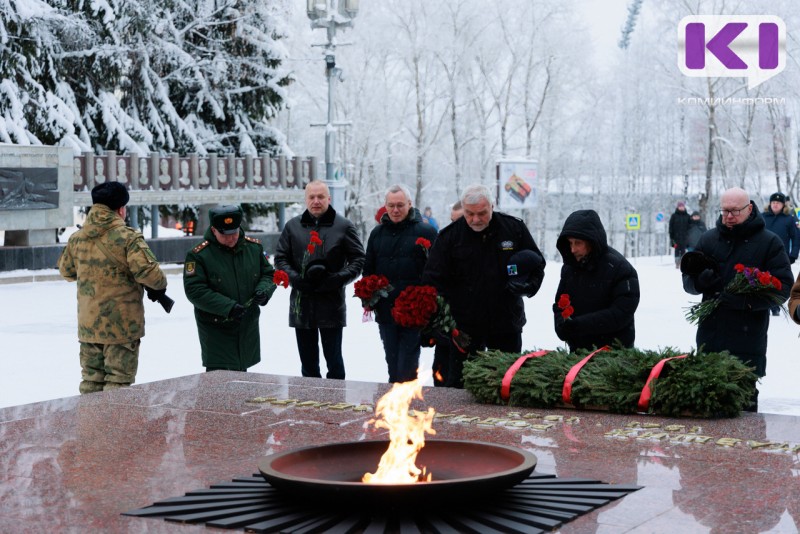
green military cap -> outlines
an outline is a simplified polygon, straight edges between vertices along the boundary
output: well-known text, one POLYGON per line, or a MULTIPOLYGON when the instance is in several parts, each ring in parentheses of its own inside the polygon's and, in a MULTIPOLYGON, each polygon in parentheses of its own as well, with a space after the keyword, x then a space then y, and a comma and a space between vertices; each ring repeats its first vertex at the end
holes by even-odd
POLYGON ((238 233, 242 221, 243 213, 240 206, 236 205, 221 205, 210 209, 209 212, 212 226, 219 232, 225 235, 230 235, 238 233))

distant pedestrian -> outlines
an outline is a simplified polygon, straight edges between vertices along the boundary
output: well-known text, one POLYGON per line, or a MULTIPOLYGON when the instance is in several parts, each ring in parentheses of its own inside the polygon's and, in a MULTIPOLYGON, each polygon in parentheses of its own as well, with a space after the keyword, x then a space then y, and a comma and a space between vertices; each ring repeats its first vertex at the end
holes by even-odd
MULTIPOLYGON (((703 294, 703 301, 717 298, 721 304, 697 326, 696 347, 706 352, 728 351, 747 365, 753 367, 758 378, 766 375, 767 332, 770 324, 768 313, 773 301, 760 294, 732 293, 724 290, 737 273, 736 265, 768 272, 780 281, 781 288, 777 295, 785 300, 789 295, 793 279, 788 257, 781 241, 775 234, 766 230, 764 220, 746 191, 740 188, 725 190, 720 199, 720 214, 715 227, 704 234, 697 245, 697 252, 707 257, 711 264, 707 268, 683 272, 683 288, 692 295, 703 294)), ((751 405, 746 410, 757 411, 758 390, 754 387, 754 394, 751 405)))
POLYGON ((671 245, 674 250, 674 259, 676 268, 680 268, 680 258, 686 253, 688 237, 690 217, 686 210, 685 202, 681 201, 677 203, 676 208, 669 221, 669 236, 671 241, 671 245))
POLYGON ((207 371, 224 370, 245 371, 260 361, 259 307, 267 304, 276 287, 273 281, 274 270, 267 260, 260 241, 245 235, 241 227, 243 213, 239 205, 223 205, 212 208, 209 212, 211 223, 204 235, 205 240, 187 253, 184 265, 183 279, 186 296, 193 305, 198 331, 203 365, 207 371))
POLYGON ((701 235, 707 231, 707 227, 704 221, 703 221, 699 212, 694 211, 691 215, 688 229, 687 240, 687 251, 694 251, 701 235))
POLYGON ((454 222, 458 219, 463 216, 463 208, 462 204, 460 200, 459 200, 452 204, 450 217, 451 223, 454 222))
POLYGON ((625 347, 633 347, 635 339, 634 314, 640 301, 640 291, 637 271, 620 253, 608 245, 606 233, 598 214, 593 210, 578 210, 569 215, 555 244, 563 259, 560 282, 557 289, 553 306, 556 335, 567 343, 571 352, 581 349, 590 349, 618 343, 625 347))
POLYGON ((165 295, 167 280, 155 256, 146 243, 141 233, 125 225, 129 195, 125 186, 117 182, 106 182, 94 187, 91 192, 93 204, 82 228, 71 235, 58 261, 59 272, 67 281, 77 281, 78 333, 82 379, 79 388, 81 394, 115 389, 133 384, 137 373, 140 342, 145 333, 145 314, 142 300, 145 290, 149 299, 154 301, 165 295))
POLYGON ((429 206, 424 209, 423 219, 422 220, 433 227, 438 233, 439 227, 437 220, 433 216, 432 212, 432 208, 429 206))
POLYGON ((365 252, 357 231, 352 222, 336 212, 330 204, 330 190, 323 181, 311 181, 305 188, 306 211, 287 222, 279 238, 274 259, 276 268, 288 273, 292 289, 290 296, 289 326, 294 328, 301 365, 301 372, 303 377, 321 377, 319 358, 320 339, 327 368, 326 378, 345 379, 345 368, 342 353, 343 328, 346 324, 345 286, 359 276, 363 268, 365 252))
POLYGON ((381 275, 386 277, 393 288, 388 297, 379 300, 374 311, 384 349, 388 370, 389 382, 403 382, 416 379, 420 353, 420 330, 401 326, 396 323, 390 312, 400 291, 411 285, 419 285, 426 261, 430 244, 435 242, 437 234, 433 227, 423 221, 420 212, 413 207, 410 191, 403 184, 396 184, 389 187, 385 195, 387 214, 380 225, 373 229, 368 240, 363 275, 381 275), (419 244, 420 239, 427 241, 427 246, 419 244))

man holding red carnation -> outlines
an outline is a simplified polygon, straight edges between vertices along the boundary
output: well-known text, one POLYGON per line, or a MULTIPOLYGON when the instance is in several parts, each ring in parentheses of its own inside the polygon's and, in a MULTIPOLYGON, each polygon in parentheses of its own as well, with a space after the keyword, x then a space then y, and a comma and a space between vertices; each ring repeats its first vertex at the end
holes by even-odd
POLYGON ((326 378, 345 379, 345 369, 342 351, 343 328, 346 324, 345 286, 360 274, 364 259, 364 249, 354 224, 334 210, 330 203, 330 190, 323 181, 311 181, 305 188, 306 211, 287 222, 279 238, 274 259, 276 268, 285 272, 292 287, 290 298, 289 326, 294 328, 301 362, 301 374, 305 377, 321 377, 319 354, 320 341, 327 368, 326 378))
MULTIPOLYGON (((701 270, 682 265, 684 290, 693 295, 702 294, 703 300, 718 299, 719 305, 699 323, 696 338, 697 349, 709 352, 728 351, 746 364, 753 367, 757 376, 762 377, 766 374, 767 334, 773 302, 762 293, 734 293, 725 290, 737 274, 737 264, 769 273, 779 281, 775 286, 776 294, 784 301, 788 298, 793 279, 788 255, 780 238, 765 229, 765 222, 746 191, 737 187, 724 191, 720 200, 720 214, 715 227, 703 234, 695 250, 709 259, 709 265, 701 270)), ((758 390, 754 387, 754 397, 748 411, 757 411, 758 390)))
POLYGON ((391 310, 398 295, 408 286, 420 284, 429 249, 436 238, 437 232, 430 224, 424 222, 420 212, 413 207, 410 191, 405 185, 396 184, 389 187, 385 196, 386 213, 382 217, 379 225, 373 229, 368 239, 363 276, 378 275, 385 276, 392 288, 387 297, 379 299, 374 307, 375 316, 385 353, 390 383, 416 380, 420 354, 420 329, 399 326, 392 317, 391 310))
POLYGON ((639 304, 640 292, 637 272, 621 253, 608 245, 606 233, 599 215, 593 210, 578 210, 568 215, 556 243, 556 247, 564 260, 553 309, 556 335, 567 343, 571 352, 581 349, 590 349, 618 343, 625 347, 633 347, 635 336, 634 314, 639 304))

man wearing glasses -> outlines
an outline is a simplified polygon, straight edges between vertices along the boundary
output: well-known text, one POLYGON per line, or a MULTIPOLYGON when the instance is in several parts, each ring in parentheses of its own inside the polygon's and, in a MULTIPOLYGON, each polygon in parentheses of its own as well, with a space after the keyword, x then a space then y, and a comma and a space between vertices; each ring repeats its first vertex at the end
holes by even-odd
MULTIPOLYGON (((793 279, 788 256, 780 238, 765 229, 765 222, 746 192, 740 188, 732 188, 723 192, 716 226, 702 235, 695 249, 707 257, 708 267, 699 272, 683 273, 684 289, 691 294, 703 294, 703 300, 718 299, 720 304, 713 313, 699 324, 696 336, 697 347, 705 352, 729 351, 747 365, 754 367, 758 378, 766 375, 767 330, 769 326, 771 301, 758 294, 736 294, 726 291, 727 286, 737 273, 734 268, 737 264, 769 272, 780 280, 782 286, 779 293, 784 301, 788 298, 793 279)), ((758 390, 754 389, 752 404, 745 410, 757 411, 758 390)))

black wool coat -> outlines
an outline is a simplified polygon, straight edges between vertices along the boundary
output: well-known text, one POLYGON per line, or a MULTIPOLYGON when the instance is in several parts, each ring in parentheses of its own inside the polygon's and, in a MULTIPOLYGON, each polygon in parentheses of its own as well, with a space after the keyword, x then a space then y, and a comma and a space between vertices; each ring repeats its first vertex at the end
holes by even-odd
POLYGON ((292 288, 290 296, 289 326, 296 328, 333 328, 346 326, 345 286, 359 276, 363 267, 365 254, 363 246, 353 223, 335 212, 331 206, 318 220, 307 211, 287 222, 279 238, 274 259, 276 269, 283 270, 288 274, 292 288), (306 265, 312 263, 325 265, 326 273, 324 281, 312 290, 299 291, 294 285, 303 279, 304 261, 306 265), (310 240, 310 231, 317 231, 322 241, 311 255, 305 256, 310 240), (294 312, 299 303, 299 313, 294 312))
POLYGON ((553 307, 555 330, 559 338, 567 342, 571 351, 611 345, 617 341, 626 347, 632 347, 635 339, 634 314, 641 299, 637 271, 619 252, 608 246, 606 233, 598 214, 592 210, 579 210, 569 215, 557 240, 557 248, 564 261, 553 307), (591 246, 591 252, 585 261, 578 262, 570 251, 569 237, 588 241, 591 246), (575 313, 565 322, 561 316, 562 310, 557 306, 561 294, 568 294, 575 313))
POLYGON ((410 285, 420 285, 428 253, 422 246, 415 243, 421 237, 434 244, 438 232, 429 224, 424 222, 420 213, 416 208, 412 208, 407 218, 394 224, 385 213, 379 225, 374 228, 368 238, 363 276, 376 275, 386 276, 393 288, 388 297, 380 299, 375 308, 377 323, 392 323, 391 309, 395 300, 401 291, 410 285))
POLYGON ((785 209, 778 214, 774 214, 769 208, 762 214, 765 222, 765 228, 774 233, 780 238, 790 259, 796 260, 800 251, 800 232, 796 225, 796 218, 785 209))
MULTIPOLYGON (((767 331, 769 326, 771 301, 761 296, 753 295, 732 294, 723 290, 703 294, 703 301, 718 297, 721 303, 711 315, 699 324, 696 336, 696 346, 706 352, 718 352, 727 350, 745 363, 754 367, 758 376, 765 376, 766 370, 767 331)), ((736 276, 735 265, 739 264, 769 272, 781 281, 782 287, 779 293, 785 302, 788 297, 793 281, 789 260, 780 238, 765 229, 764 220, 751 200, 752 208, 750 216, 742 223, 731 228, 726 227, 719 216, 715 227, 703 234, 696 249, 718 262, 723 288, 736 276)), ((691 275, 683 274, 684 289, 691 294, 699 294, 695 287, 696 280, 691 275)))
POLYGON ((679 248, 686 248, 688 239, 689 229, 689 224, 691 219, 690 215, 686 210, 682 211, 676 209, 671 216, 668 223, 669 229, 669 236, 673 244, 677 244, 679 248))

